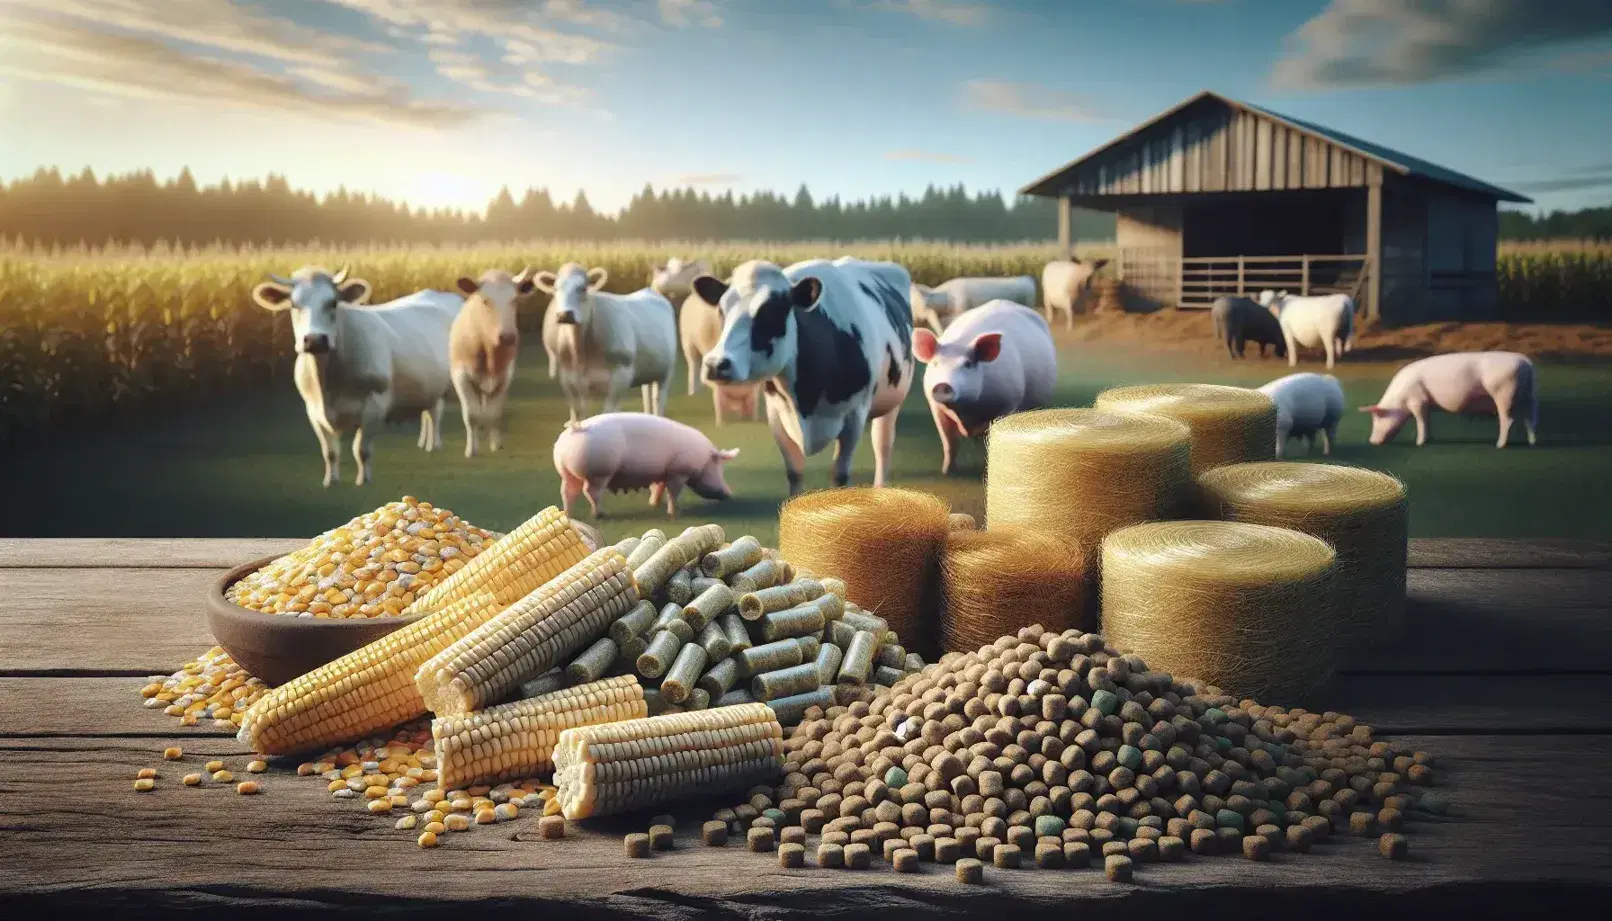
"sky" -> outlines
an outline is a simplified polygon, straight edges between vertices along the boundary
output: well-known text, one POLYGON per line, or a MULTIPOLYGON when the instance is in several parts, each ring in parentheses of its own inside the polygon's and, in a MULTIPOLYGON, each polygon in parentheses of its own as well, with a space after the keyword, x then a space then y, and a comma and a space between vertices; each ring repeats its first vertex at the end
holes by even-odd
POLYGON ((647 183, 746 192, 763 188, 856 198, 955 184, 1012 191, 1205 88, 1403 151, 1531 196, 1537 207, 1571 209, 1612 203, 1612 3, 1607 0, 511 0, 0 0, 0 179, 26 176, 42 166, 107 173, 149 168, 166 178, 188 165, 200 183, 281 173, 295 186, 323 193, 344 185, 422 206, 479 209, 502 187, 544 186, 564 200, 583 188, 595 207, 613 212, 647 183))

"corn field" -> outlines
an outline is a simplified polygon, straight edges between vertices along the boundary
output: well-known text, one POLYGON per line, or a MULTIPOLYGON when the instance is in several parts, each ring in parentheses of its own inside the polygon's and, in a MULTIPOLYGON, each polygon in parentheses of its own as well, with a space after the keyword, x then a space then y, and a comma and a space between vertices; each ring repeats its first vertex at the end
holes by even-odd
MULTIPOLYGON (((702 245, 606 243, 390 248, 208 248, 191 250, 116 248, 95 250, 0 248, 0 441, 25 432, 49 431, 72 421, 174 405, 287 380, 291 370, 289 317, 260 310, 249 298, 250 288, 272 272, 284 275, 304 264, 343 265, 372 284, 374 303, 426 288, 450 289, 456 278, 499 266, 514 271, 526 265, 552 269, 572 260, 609 269, 608 290, 628 292, 646 284, 653 264, 673 255, 705 257, 720 276, 747 259, 764 258, 782 264, 830 254, 897 261, 909 268, 915 281, 931 285, 959 275, 1033 275, 1058 251, 1052 246, 973 246, 894 242, 867 244, 754 244, 702 245)), ((1503 246, 1498 271, 1503 316, 1515 321, 1602 317, 1612 304, 1612 244, 1503 246)), ((545 299, 536 296, 523 306, 522 326, 535 334, 545 299)))

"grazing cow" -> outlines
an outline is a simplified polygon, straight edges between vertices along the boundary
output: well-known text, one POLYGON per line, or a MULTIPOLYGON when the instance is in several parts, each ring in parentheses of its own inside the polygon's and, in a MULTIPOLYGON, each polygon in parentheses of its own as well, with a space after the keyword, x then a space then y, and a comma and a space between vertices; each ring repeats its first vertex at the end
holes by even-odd
POLYGON ((1246 343, 1250 340, 1259 344, 1260 358, 1265 357, 1267 346, 1273 347, 1278 358, 1286 356, 1285 340, 1279 321, 1271 311, 1249 298, 1237 296, 1220 296, 1214 301, 1211 310, 1215 339, 1224 343, 1231 358, 1235 360, 1244 357, 1246 343))
POLYGON ((601 291, 609 275, 604 267, 589 270, 577 263, 566 263, 556 272, 541 272, 533 279, 538 288, 554 296, 548 310, 555 317, 552 329, 545 323, 545 346, 556 355, 560 382, 567 398, 572 423, 586 418, 587 400, 595 392, 602 394, 604 413, 618 410, 622 393, 633 387, 642 387, 644 412, 664 416, 676 359, 677 337, 673 306, 664 296, 646 287, 626 296, 601 291))
POLYGON ((928 326, 937 334, 941 333, 964 312, 994 300, 1004 300, 1027 305, 1035 302, 1035 280, 1029 276, 1012 277, 966 277, 954 278, 932 288, 915 283, 911 286, 910 295, 914 325, 928 326))
POLYGON ((926 365, 923 387, 943 446, 942 474, 951 472, 958 442, 961 437, 984 438, 991 423, 1003 415, 1043 407, 1050 402, 1057 373, 1057 355, 1049 325, 1033 308, 1005 300, 994 300, 964 314, 939 337, 925 328, 914 328, 913 339, 915 356, 926 365))
POLYGON ((348 278, 346 268, 333 275, 318 267, 303 267, 288 279, 273 275, 251 291, 256 304, 271 311, 291 310, 296 358, 294 381, 320 445, 325 466, 324 485, 328 487, 339 477, 339 454, 344 433, 354 431, 352 450, 358 469, 356 485, 368 483, 373 441, 383 423, 417 417, 423 422, 419 445, 429 452, 441 447, 440 423, 450 382, 449 341, 452 326, 464 299, 450 292, 424 290, 378 306, 352 307, 369 296, 369 282, 348 278))
POLYGON ((1278 411, 1275 458, 1284 458, 1288 439, 1303 438, 1313 452, 1315 438, 1320 437, 1324 454, 1330 454, 1344 410, 1345 397, 1340 383, 1334 376, 1309 373, 1298 373, 1285 376, 1260 387, 1259 391, 1269 396, 1276 405, 1278 411))
MULTIPOLYGON (((721 311, 692 291, 683 301, 678 316, 679 334, 681 347, 688 369, 688 393, 693 396, 698 390, 701 363, 705 354, 712 350, 721 338, 723 326, 721 311)), ((716 423, 723 426, 727 414, 731 412, 742 418, 761 419, 760 383, 745 384, 711 385, 716 423)))
POLYGON ((456 282, 457 287, 468 299, 453 324, 450 339, 450 377, 459 399, 467 438, 465 457, 474 457, 479 449, 479 436, 485 433, 491 451, 501 450, 504 405, 515 370, 515 359, 519 344, 515 299, 534 290, 530 268, 513 277, 507 271, 495 269, 484 272, 479 280, 461 276, 456 282))
POLYGON ((1407 419, 1414 418, 1417 428, 1417 447, 1426 444, 1428 419, 1431 410, 1477 415, 1497 415, 1500 428, 1496 448, 1505 448, 1513 421, 1521 416, 1530 446, 1536 443, 1538 396, 1535 369, 1530 359, 1522 354, 1504 351, 1446 353, 1414 361, 1397 371, 1377 404, 1360 408, 1373 416, 1369 444, 1380 445, 1394 438, 1407 419))
POLYGON ((875 465, 874 486, 887 483, 898 410, 915 377, 908 272, 897 264, 844 258, 833 260, 809 260, 780 269, 776 264, 755 259, 737 267, 729 284, 708 275, 694 280, 695 291, 708 302, 720 305, 725 320, 721 340, 702 360, 706 381, 723 384, 763 382, 769 424, 784 459, 790 495, 800 492, 804 459, 835 443, 834 485, 846 486, 856 446, 871 419, 875 465))
POLYGON ((1351 350, 1354 337, 1354 300, 1346 294, 1333 294, 1299 297, 1290 295, 1285 291, 1272 291, 1268 289, 1261 292, 1258 302, 1276 316, 1281 327, 1290 367, 1296 366, 1298 359, 1298 346, 1323 349, 1326 357, 1326 368, 1332 369, 1338 356, 1351 350))
POLYGON ((1042 279, 1043 300, 1049 323, 1053 321, 1055 311, 1064 311, 1068 327, 1073 328, 1073 317, 1089 292, 1095 273, 1108 264, 1109 259, 1099 259, 1089 263, 1082 262, 1072 251, 1069 258, 1050 262, 1043 268, 1042 279))
POLYGON ((710 274, 712 269, 705 259, 686 261, 678 257, 672 257, 664 263, 655 266, 651 274, 650 287, 657 291, 674 303, 692 293, 692 280, 704 274, 710 274))

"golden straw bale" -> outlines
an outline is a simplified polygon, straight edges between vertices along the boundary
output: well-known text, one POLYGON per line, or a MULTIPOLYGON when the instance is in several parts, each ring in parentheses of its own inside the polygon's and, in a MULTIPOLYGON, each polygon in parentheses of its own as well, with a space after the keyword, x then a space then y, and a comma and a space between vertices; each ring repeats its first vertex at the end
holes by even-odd
POLYGON ((983 531, 953 531, 948 537, 941 563, 942 601, 940 624, 943 651, 965 652, 989 645, 1002 636, 1016 634, 1021 628, 1040 623, 1048 631, 1059 632, 1073 628, 1089 631, 1094 627, 1087 615, 1087 580, 1081 559, 1068 544, 1051 535, 1022 526, 1002 526, 983 531))
POLYGON ((1194 475, 1221 464, 1273 459, 1278 409, 1270 397, 1256 390, 1231 386, 1188 383, 1132 386, 1106 390, 1099 394, 1093 404, 1095 409, 1154 413, 1175 419, 1188 425, 1192 433, 1191 466, 1194 475))
POLYGON ((1318 537, 1333 546, 1338 558, 1338 639, 1346 651, 1356 652, 1397 639, 1402 634, 1405 604, 1408 537, 1408 501, 1404 484, 1386 473, 1354 467, 1290 462, 1259 462, 1223 466, 1204 473, 1198 480, 1208 517, 1288 528, 1318 537))
POLYGON ((948 532, 949 507, 945 501, 928 493, 889 487, 847 487, 804 493, 785 502, 780 510, 778 550, 798 569, 844 580, 847 599, 886 620, 907 649, 917 651, 928 660, 938 647, 938 565, 948 532))
POLYGON ((1180 521, 1142 524, 1114 532, 1103 541, 1101 598, 1103 635, 1119 649, 1139 655, 1152 669, 1205 681, 1235 696, 1273 702, 1302 696, 1331 678, 1340 652, 1335 636, 1336 554, 1323 540, 1291 530, 1241 522, 1180 521))

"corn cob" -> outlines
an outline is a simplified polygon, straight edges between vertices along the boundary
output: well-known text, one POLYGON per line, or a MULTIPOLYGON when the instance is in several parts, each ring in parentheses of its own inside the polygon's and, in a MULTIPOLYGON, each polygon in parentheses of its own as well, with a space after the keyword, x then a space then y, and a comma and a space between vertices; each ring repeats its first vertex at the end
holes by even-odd
POLYGON ((648 713, 643 690, 632 676, 623 676, 581 685, 531 699, 496 706, 461 717, 436 718, 432 724, 439 784, 442 789, 462 789, 475 784, 493 784, 552 771, 553 749, 563 729, 646 717, 648 713))
POLYGON ((439 583, 405 610, 406 615, 435 611, 452 602, 478 592, 488 592, 500 607, 509 605, 545 584, 567 568, 579 562, 588 551, 567 517, 551 505, 498 540, 451 576, 439 583))
POLYGON ((522 681, 541 674, 605 632, 609 624, 627 612, 640 599, 623 555, 607 545, 506 609, 419 666, 414 679, 420 696, 438 716, 462 715, 503 699, 522 681))
POLYGON ((702 794, 744 788, 776 779, 783 771, 783 730, 772 709, 761 703, 567 729, 561 733, 554 751, 556 794, 563 816, 572 820, 642 809, 697 792, 702 794))

